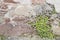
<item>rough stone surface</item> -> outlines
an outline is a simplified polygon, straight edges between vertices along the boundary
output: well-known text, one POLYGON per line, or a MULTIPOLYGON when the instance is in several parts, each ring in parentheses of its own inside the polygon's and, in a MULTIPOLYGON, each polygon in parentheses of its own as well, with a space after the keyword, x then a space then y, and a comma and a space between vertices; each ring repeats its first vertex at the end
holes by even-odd
POLYGON ((52 4, 54 4, 56 11, 56 12, 60 13, 60 1, 58 0, 51 0, 53 1, 49 0, 45 0, 49 3, 52 4))
MULTIPOLYGON (((45 38, 42 39, 39 36, 36 36, 37 33, 36 33, 36 30, 33 27, 31 27, 31 25, 27 24, 27 22, 29 22, 29 21, 35 21, 36 19, 35 18, 38 15, 44 15, 44 16, 49 16, 50 17, 50 23, 51 23, 52 29, 51 29, 55 35, 56 34, 56 35, 60 35, 60 26, 59 26, 59 22, 60 22, 60 14, 58 13, 57 14, 52 14, 53 9, 54 10, 54 5, 48 3, 46 3, 46 0, 27 0, 25 1, 25 0, 22 1, 22 0, 0 0, 0 34, 8 37, 8 38, 6 38, 6 40, 50 40, 50 39, 45 39, 45 38), (24 37, 23 35, 25 35, 24 37), (27 37, 25 37, 27 35, 27 37), (30 37, 29 35, 31 35, 30 37), (22 35, 23 37, 21 37, 22 35), (20 36, 18 37, 18 36, 20 36), (58 30, 57 30, 58 29, 58 30), (34 35, 34 36, 33 36, 34 35), (8 36, 9 36, 9 37, 8 36)), ((56 39, 59 40, 59 38, 56 39)))
POLYGON ((59 25, 60 20, 59 17, 60 19, 59 14, 60 13, 56 14, 53 14, 50 19, 52 20, 51 23, 52 29, 54 34, 59 35, 60 35, 60 25, 59 27, 60 23, 59 25))
MULTIPOLYGON (((9 37, 5 40, 51 40, 47 38, 43 38, 43 39, 36 35, 34 35, 31 37, 30 35, 26 37, 9 37)), ((53 40, 55 40, 54 38, 53 40)))

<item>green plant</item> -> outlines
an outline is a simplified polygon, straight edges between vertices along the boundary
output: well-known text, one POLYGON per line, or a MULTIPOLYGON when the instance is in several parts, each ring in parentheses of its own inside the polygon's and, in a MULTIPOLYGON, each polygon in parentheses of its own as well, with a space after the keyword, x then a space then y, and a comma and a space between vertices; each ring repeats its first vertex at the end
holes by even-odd
POLYGON ((0 40, 5 40, 5 36, 1 35, 0 36, 0 40))
POLYGON ((43 17, 45 16, 38 16, 40 17, 36 17, 36 22, 34 23, 29 23, 33 25, 32 26, 36 28, 36 32, 37 31, 39 36, 43 38, 52 38, 50 39, 54 38, 54 35, 51 31, 51 26, 47 24, 48 22, 48 17, 47 16, 43 17))

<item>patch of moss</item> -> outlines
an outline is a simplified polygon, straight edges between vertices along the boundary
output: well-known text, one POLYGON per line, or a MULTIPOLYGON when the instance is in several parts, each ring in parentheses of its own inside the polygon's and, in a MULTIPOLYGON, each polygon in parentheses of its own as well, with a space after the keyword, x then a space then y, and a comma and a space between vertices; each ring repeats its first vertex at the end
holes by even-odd
POLYGON ((46 24, 48 23, 48 17, 47 16, 43 17, 45 16, 39 16, 37 17, 36 18, 36 22, 34 23, 29 23, 32 24, 33 27, 35 27, 37 32, 40 37, 44 38, 48 38, 53 39, 54 37, 54 35, 51 30, 51 25, 46 24))
POLYGON ((0 40, 5 40, 6 37, 2 35, 0 35, 0 40))

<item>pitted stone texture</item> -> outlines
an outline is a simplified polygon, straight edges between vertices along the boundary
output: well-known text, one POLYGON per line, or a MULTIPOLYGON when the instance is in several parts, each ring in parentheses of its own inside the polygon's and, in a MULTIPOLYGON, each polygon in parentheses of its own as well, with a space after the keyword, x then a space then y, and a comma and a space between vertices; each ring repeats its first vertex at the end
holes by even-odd
POLYGON ((19 17, 20 21, 22 18, 20 17, 24 17, 23 20, 25 19, 26 21, 25 17, 31 18, 36 16, 36 13, 34 11, 32 6, 31 5, 27 6, 29 5, 19 5, 16 9, 10 10, 12 11, 7 12, 7 14, 5 14, 4 18, 8 18, 12 21, 15 17, 19 16, 20 18, 19 17))
POLYGON ((5 19, 4 15, 5 17, 6 13, 10 11, 11 10, 15 9, 16 5, 17 4, 8 4, 10 3, 7 4, 3 2, 1 2, 0 5, 0 17, 1 23, 5 22, 3 20, 5 19))
POLYGON ((5 40, 42 40, 39 36, 35 36, 35 35, 32 37, 28 35, 27 37, 9 37, 5 40))
POLYGON ((54 6, 48 3, 43 4, 45 5, 36 5, 34 6, 34 10, 36 13, 36 15, 42 15, 51 16, 52 12, 54 8, 54 6))
POLYGON ((59 27, 60 23, 59 25, 60 19, 60 13, 56 13, 58 14, 53 14, 50 19, 51 21, 50 20, 52 28, 54 34, 56 35, 60 35, 60 25, 59 27))
POLYGON ((19 25, 13 26, 12 24, 8 23, 6 24, 1 24, 0 27, 0 33, 1 35, 10 36, 18 36, 24 34, 32 34, 36 31, 29 25, 24 23, 17 24, 19 25))
MULTIPOLYGON (((32 38, 29 34, 26 38, 26 36, 24 37, 19 36, 21 37, 9 37, 5 40, 50 40, 52 39, 44 38, 39 37, 41 36, 33 35, 32 38)), ((54 38, 53 40, 55 40, 54 38)))

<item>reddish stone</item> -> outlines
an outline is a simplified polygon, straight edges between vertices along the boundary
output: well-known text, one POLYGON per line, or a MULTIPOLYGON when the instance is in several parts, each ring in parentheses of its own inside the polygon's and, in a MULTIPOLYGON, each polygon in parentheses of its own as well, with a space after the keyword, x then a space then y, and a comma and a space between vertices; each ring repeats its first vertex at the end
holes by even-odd
POLYGON ((13 0, 4 0, 5 3, 16 3, 18 2, 14 2, 13 0))
POLYGON ((0 24, 0 35, 8 35, 9 34, 9 30, 13 29, 12 28, 12 25, 10 24, 0 24))
POLYGON ((4 18, 5 22, 6 23, 10 22, 10 19, 8 18, 4 18))
POLYGON ((2 3, 4 4, 1 4, 1 9, 7 9, 8 8, 6 4, 2 3))
POLYGON ((0 35, 11 36, 18 36, 24 34, 33 34, 34 33, 34 29, 29 25, 24 23, 21 23, 17 25, 16 25, 14 28, 12 24, 8 23, 6 24, 1 24, 0 27, 0 35))
POLYGON ((35 4, 44 4, 46 0, 32 0, 32 3, 35 4))
POLYGON ((13 21, 23 21, 27 18, 23 17, 20 17, 18 16, 14 18, 13 21))
POLYGON ((7 4, 3 3, 1 3, 0 8, 0 16, 1 16, 5 15, 8 10, 8 8, 7 4))

